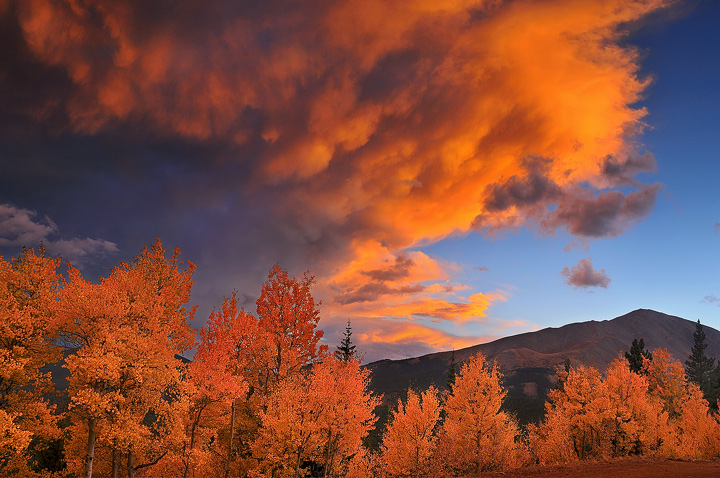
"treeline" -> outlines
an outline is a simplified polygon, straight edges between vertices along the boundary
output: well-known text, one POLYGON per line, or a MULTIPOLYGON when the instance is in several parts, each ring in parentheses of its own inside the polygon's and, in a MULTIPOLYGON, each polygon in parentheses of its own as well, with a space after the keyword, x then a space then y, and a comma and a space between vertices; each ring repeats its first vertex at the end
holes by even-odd
POLYGON ((171 477, 393 477, 458 476, 535 464, 559 463, 590 458, 636 454, 687 459, 713 459, 720 453, 720 424, 697 384, 688 381, 682 365, 663 350, 631 350, 634 360, 616 359, 604 375, 594 368, 566 365, 547 401, 545 421, 522 430, 502 406, 506 394, 498 367, 478 355, 463 363, 448 390, 410 391, 391 414, 379 447, 370 448, 367 437, 377 420, 374 412, 380 401, 368 392, 369 372, 360 367, 347 327, 343 343, 332 353, 320 341, 318 304, 311 295, 312 275, 292 279, 284 269, 273 267, 262 285, 254 315, 241 308, 234 293, 212 312, 198 339, 189 324, 196 310, 187 308, 195 265, 180 261, 178 250, 168 256, 159 240, 131 262, 121 264, 98 283, 89 283, 70 263, 61 274, 61 260, 30 249, 8 262, 0 257, 0 476, 171 477), (46 367, 62 362, 68 377, 68 388, 56 391, 46 367), (191 363, 178 356, 196 346, 198 351, 191 363))
POLYGON ((180 261, 178 250, 168 256, 159 240, 131 262, 121 264, 98 283, 89 283, 70 263, 62 274, 60 259, 47 257, 43 251, 26 250, 11 261, 0 260, 0 476, 148 476, 177 477, 300 476, 308 467, 325 476, 345 476, 352 471, 354 457, 361 457, 362 441, 375 422, 373 411, 379 401, 368 394, 368 372, 361 369, 349 339, 337 354, 329 354, 328 347, 319 343, 324 333, 318 329, 319 311, 310 291, 314 279, 308 274, 297 280, 277 266, 272 268, 257 300, 257 316, 240 309, 234 294, 213 311, 198 337, 189 324, 196 310, 184 306, 189 302, 194 264, 180 261), (46 366, 62 362, 69 381, 65 390, 55 390, 46 366), (189 363, 178 355, 197 346, 196 358, 189 363))

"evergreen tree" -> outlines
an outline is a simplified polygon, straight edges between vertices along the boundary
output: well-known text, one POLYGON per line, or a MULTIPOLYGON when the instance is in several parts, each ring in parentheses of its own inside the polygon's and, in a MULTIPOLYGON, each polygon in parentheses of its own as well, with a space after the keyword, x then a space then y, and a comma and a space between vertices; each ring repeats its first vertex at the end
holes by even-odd
POLYGON ((708 400, 710 408, 715 411, 718 411, 719 405, 718 401, 720 400, 720 359, 710 376, 710 384, 708 388, 708 393, 705 398, 708 400))
POLYGON ((644 338, 634 339, 630 347, 630 351, 625 353, 625 358, 627 359, 631 371, 637 374, 641 372, 644 359, 652 360, 652 353, 645 349, 644 338))
POLYGON ((697 384, 700 388, 708 400, 712 387, 711 378, 712 378, 714 366, 714 359, 710 358, 705 355, 705 350, 708 346, 705 342, 705 335, 699 319, 696 326, 696 330, 693 335, 694 341, 691 354, 685 363, 686 367, 686 376, 689 381, 697 384))
POLYGON ((447 381, 446 383, 448 391, 451 392, 453 391, 453 387, 455 383, 456 375, 456 365, 457 367, 455 356, 455 350, 453 349, 447 375, 447 381))
POLYGON ((564 385, 571 370, 572 370, 572 365, 569 356, 565 361, 562 369, 559 368, 556 370, 557 382, 555 386, 556 390, 564 391, 564 385))
POLYGON ((339 360, 345 362, 349 362, 356 359, 357 352, 356 351, 356 346, 352 345, 351 338, 352 333, 351 329, 350 320, 348 320, 346 330, 345 330, 343 339, 335 352, 335 357, 339 360))

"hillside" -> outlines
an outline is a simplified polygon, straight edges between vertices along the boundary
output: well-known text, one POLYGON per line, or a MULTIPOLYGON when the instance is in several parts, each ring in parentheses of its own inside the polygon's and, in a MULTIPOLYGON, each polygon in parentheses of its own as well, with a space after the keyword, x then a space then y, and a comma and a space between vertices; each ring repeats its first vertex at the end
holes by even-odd
MULTIPOLYGON (((496 360, 505 375, 505 384, 508 389, 507 407, 516 413, 521 422, 536 420, 542 413, 544 400, 555 381, 555 370, 570 359, 573 364, 591 365, 603 370, 621 352, 628 351, 634 338, 643 338, 648 349, 665 348, 684 364, 691 351, 696 322, 646 309, 640 309, 610 320, 581 322, 512 336, 455 351, 456 362, 460 363, 480 351, 490 360, 496 360)), ((433 384, 444 388, 453 352, 440 352, 406 360, 383 360, 366 365, 372 371, 371 390, 384 394, 384 404, 392 406, 410 385, 423 389, 433 384)), ((720 331, 704 326, 708 356, 720 358, 720 331)))

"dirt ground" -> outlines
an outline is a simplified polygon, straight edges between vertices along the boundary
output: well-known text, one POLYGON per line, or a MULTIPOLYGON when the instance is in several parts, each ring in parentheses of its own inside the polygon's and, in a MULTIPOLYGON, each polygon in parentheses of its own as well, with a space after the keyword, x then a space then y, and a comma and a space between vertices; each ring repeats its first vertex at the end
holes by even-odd
POLYGON ((720 478, 720 461, 698 461, 694 462, 670 460, 655 460, 636 458, 629 458, 606 461, 596 461, 576 463, 564 465, 526 468, 500 473, 484 473, 482 477, 503 478, 513 477, 525 478, 626 478, 720 478))

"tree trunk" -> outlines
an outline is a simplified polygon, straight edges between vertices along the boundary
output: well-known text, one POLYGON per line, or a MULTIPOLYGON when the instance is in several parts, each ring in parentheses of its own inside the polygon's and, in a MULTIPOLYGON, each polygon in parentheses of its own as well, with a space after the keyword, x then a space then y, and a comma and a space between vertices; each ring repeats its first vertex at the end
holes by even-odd
POLYGON ((327 478, 332 476, 332 471, 334 463, 335 453, 334 447, 333 449, 328 449, 328 452, 326 456, 326 460, 323 478, 327 478))
POLYGON ((113 449, 112 462, 112 477, 114 478, 118 478, 119 474, 120 460, 120 454, 119 450, 115 449, 113 449))
POLYGON ((302 449, 301 447, 298 451, 296 463, 295 473, 294 478, 299 478, 300 476, 300 471, 301 457, 302 449))
POLYGON ((230 438, 229 436, 228 452, 226 468, 225 473, 225 478, 229 478, 230 467, 232 456, 234 434, 235 410, 236 410, 235 405, 235 399, 233 399, 231 409, 230 438))
POLYGON ((131 451, 129 451, 127 455, 127 473, 128 473, 127 477, 130 478, 135 478, 135 473, 134 460, 133 455, 131 451))
POLYGON ((189 470, 191 457, 194 446, 195 441, 196 429, 200 421, 203 410, 207 407, 208 403, 205 403, 199 408, 196 416, 191 426, 191 438, 189 446, 189 451, 186 462, 183 478, 187 478, 189 470))
POLYGON ((85 474, 86 478, 92 478, 92 473, 94 454, 95 445, 96 439, 96 427, 98 419, 96 418, 89 418, 88 421, 88 440, 86 452, 86 472, 85 474))

